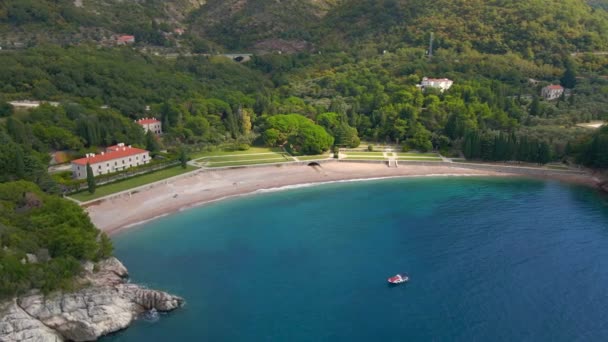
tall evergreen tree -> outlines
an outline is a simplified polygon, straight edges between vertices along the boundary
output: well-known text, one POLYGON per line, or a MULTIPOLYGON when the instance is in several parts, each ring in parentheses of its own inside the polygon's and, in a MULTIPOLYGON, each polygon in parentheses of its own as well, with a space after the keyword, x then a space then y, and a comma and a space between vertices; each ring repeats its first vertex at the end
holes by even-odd
POLYGON ((152 153, 156 153, 160 151, 160 145, 156 138, 154 134, 150 129, 146 134, 146 149, 152 153))
POLYGON ((89 163, 87 161, 86 169, 87 177, 87 181, 88 189, 89 193, 94 194, 96 189, 96 185, 93 171, 89 163))
POLYGON ((534 96, 532 102, 529 107, 529 114, 533 116, 540 116, 541 114, 541 109, 540 102, 538 96, 534 96))
POLYGON ((25 175, 25 168, 24 157, 22 149, 20 147, 15 150, 15 160, 16 174, 19 179, 24 179, 25 175))
POLYGON ((574 88, 576 85, 576 72, 575 67, 573 61, 569 58, 568 58, 565 63, 565 71, 563 75, 560 80, 561 85, 565 87, 566 88, 574 88))
POLYGON ((179 151, 179 158, 181 165, 182 168, 185 169, 187 168, 187 163, 188 159, 186 151, 186 149, 182 146, 179 151))

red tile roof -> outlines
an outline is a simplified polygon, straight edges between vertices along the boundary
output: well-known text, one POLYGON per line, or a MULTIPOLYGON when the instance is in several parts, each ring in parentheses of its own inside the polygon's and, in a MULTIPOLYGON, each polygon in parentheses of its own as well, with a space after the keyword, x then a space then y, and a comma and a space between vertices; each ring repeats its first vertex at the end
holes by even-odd
POLYGON ((154 118, 145 118, 147 119, 143 119, 137 120, 138 125, 139 124, 146 124, 159 123, 160 121, 154 118))
POLYGON ((135 36, 131 35, 122 35, 124 36, 120 36, 116 39, 120 42, 126 42, 133 41, 135 40, 135 36))
POLYGON ((72 161, 72 163, 80 165, 87 165, 87 161, 90 164, 95 164, 104 162, 135 155, 149 152, 147 150, 131 147, 122 147, 112 146, 112 147, 108 147, 108 151, 103 154, 97 154, 91 157, 87 157, 78 159, 72 161), (114 150, 111 149, 114 147, 114 150))
POLYGON ((549 89, 554 90, 560 90, 564 88, 560 85, 550 85, 546 87, 549 89))

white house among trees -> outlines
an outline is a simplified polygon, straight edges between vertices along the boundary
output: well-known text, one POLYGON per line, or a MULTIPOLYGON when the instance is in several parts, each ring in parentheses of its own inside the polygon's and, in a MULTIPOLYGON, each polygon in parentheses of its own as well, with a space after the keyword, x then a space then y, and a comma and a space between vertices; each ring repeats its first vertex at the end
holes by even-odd
POLYGON ((74 178, 83 179, 87 177, 86 167, 87 163, 91 166, 94 176, 116 172, 124 170, 128 168, 149 163, 151 159, 149 151, 124 145, 124 143, 120 143, 106 148, 106 151, 99 154, 91 153, 87 154, 84 158, 76 159, 71 162, 71 169, 74 178))

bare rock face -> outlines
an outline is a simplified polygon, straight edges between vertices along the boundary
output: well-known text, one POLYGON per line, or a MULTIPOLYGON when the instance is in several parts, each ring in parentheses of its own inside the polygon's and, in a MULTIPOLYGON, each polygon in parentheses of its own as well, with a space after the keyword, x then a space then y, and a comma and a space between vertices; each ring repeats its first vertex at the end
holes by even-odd
POLYGON ((162 312, 171 311, 183 305, 183 299, 161 291, 151 290, 126 282, 127 270, 117 259, 111 258, 94 265, 92 263, 84 265, 85 273, 81 279, 91 285, 74 293, 60 293, 48 296, 35 293, 19 298, 4 309, 0 308, 0 341, 91 341, 109 333, 127 328, 141 313, 153 309, 162 312), (24 321, 21 317, 30 318, 24 321), (32 340, 32 336, 38 336, 32 340))
POLYGON ((1 316, 0 323, 0 341, 4 342, 15 341, 50 342, 56 342, 64 340, 62 336, 58 333, 49 328, 37 319, 31 316, 17 305, 15 300, 0 305, 0 312, 1 316))

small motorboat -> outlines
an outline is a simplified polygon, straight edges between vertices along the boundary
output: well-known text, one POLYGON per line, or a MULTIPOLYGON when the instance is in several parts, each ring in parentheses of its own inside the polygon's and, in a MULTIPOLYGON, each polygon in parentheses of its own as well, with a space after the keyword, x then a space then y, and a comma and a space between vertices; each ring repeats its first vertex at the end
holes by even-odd
POLYGON ((404 283, 409 281, 409 277, 406 275, 396 274, 395 276, 388 278, 388 282, 391 284, 399 284, 404 283))

